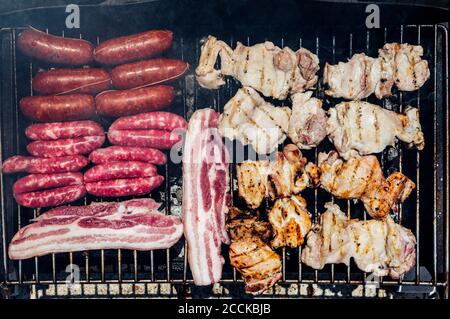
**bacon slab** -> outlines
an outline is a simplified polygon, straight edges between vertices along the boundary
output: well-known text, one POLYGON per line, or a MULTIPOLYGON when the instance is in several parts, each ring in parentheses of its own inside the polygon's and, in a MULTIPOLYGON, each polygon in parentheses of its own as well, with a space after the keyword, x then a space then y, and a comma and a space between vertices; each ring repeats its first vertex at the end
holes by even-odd
POLYGON ((9 247, 9 257, 14 260, 34 257, 52 253, 81 251, 97 249, 123 249, 144 250, 165 249, 170 247, 176 243, 182 235, 183 229, 180 217, 164 215, 156 209, 161 205, 152 199, 135 199, 122 202, 112 202, 94 203, 87 206, 67 206, 55 208, 37 217, 32 224, 26 226, 18 231, 13 238, 9 247))
POLYGON ((228 168, 229 156, 217 129, 219 114, 211 109, 202 109, 195 112, 190 119, 183 152, 183 211, 184 233, 188 243, 188 258, 195 285, 207 285, 220 281, 224 260, 221 254, 221 243, 230 243, 225 226, 225 219, 228 212, 228 191, 227 187, 229 178, 228 168))

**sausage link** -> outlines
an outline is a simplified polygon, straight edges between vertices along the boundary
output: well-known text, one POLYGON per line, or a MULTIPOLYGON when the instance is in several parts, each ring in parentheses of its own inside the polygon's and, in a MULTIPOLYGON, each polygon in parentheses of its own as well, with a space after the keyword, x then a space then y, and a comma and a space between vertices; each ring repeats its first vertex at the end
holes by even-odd
POLYGON ((68 186, 83 185, 83 174, 76 172, 65 172, 67 173, 45 174, 31 174, 19 179, 14 183, 13 188, 13 194, 19 194, 42 190, 47 189, 68 186))
POLYGON ((112 69, 111 74, 111 80, 114 87, 118 89, 126 89, 152 85, 176 80, 185 75, 189 68, 189 64, 181 60, 162 58, 147 60, 118 66, 112 69))
POLYGON ((136 34, 119 37, 108 40, 101 43, 94 49, 94 58, 98 63, 110 65, 117 64, 121 64, 142 59, 149 58, 165 51, 170 48, 173 40, 173 32, 166 30, 152 30, 136 34))
POLYGON ((166 163, 167 159, 164 153, 157 149, 142 147, 118 146, 112 146, 104 148, 100 148, 90 153, 89 158, 93 163, 97 164, 101 164, 118 161, 137 161, 146 162, 157 165, 162 165, 166 163))
POLYGON ((105 70, 101 68, 81 68, 79 69, 50 69, 52 70, 38 72, 33 78, 32 83, 34 91, 42 95, 65 94, 95 94, 109 89, 111 79, 109 73, 105 70))
POLYGON ((102 127, 97 122, 91 121, 74 121, 70 122, 61 122, 45 123, 33 124, 27 127, 25 131, 25 135, 32 140, 54 140, 72 138, 88 136, 102 135, 105 133, 102 127))
POLYGON ((182 140, 182 134, 174 131, 172 132, 160 130, 110 130, 108 133, 108 138, 111 144, 125 146, 147 147, 161 149, 170 149, 176 144, 182 140))
POLYGON ((57 206, 69 203, 77 200, 83 197, 86 193, 86 189, 84 185, 77 185, 75 186, 68 186, 51 189, 40 191, 19 194, 15 194, 14 196, 18 204, 26 207, 35 208, 57 206))
POLYGON ((62 139, 51 141, 35 141, 27 145, 27 151, 31 154, 35 156, 42 157, 56 157, 74 155, 83 154, 87 154, 96 149, 100 147, 104 143, 105 139, 104 134, 99 136, 90 136, 80 137, 69 139, 62 139))
POLYGON ((108 91, 98 94, 95 99, 95 102, 98 114, 110 117, 116 117, 130 115, 159 110, 168 107, 172 102, 174 98, 174 89, 169 86, 159 85, 146 88, 142 88, 130 90, 108 91))
POLYGON ((93 61, 93 53, 94 49, 92 44, 86 40, 71 38, 65 38, 49 34, 33 28, 29 28, 19 34, 18 41, 18 47, 22 53, 30 57, 39 59, 47 62, 60 64, 73 65, 80 65, 87 64, 93 61))
POLYGON ((61 121, 84 120, 92 118, 95 114, 95 108, 94 99, 92 96, 84 94, 73 94, 71 95, 49 96, 31 96, 22 98, 19 103, 23 114, 32 119, 41 122, 56 122, 61 121))
POLYGON ((151 176, 153 177, 138 178, 118 179, 94 182, 87 183, 85 184, 87 192, 95 196, 108 197, 116 197, 125 196, 142 195, 150 192, 154 189, 161 185, 164 179, 161 175, 151 176))
POLYGON ((177 128, 187 128, 187 123, 185 119, 179 115, 167 112, 149 112, 136 115, 122 117, 113 122, 111 126, 110 125, 110 130, 140 130, 153 129, 160 130, 171 131, 177 128))
POLYGON ((34 174, 46 174, 66 172, 74 172, 79 171, 83 168, 88 165, 89 161, 86 157, 79 155, 72 155, 74 156, 69 156, 50 158, 44 158, 29 156, 14 156, 7 159, 3 164, 2 170, 4 174, 23 172, 34 174))
POLYGON ((157 175, 157 170, 155 166, 151 164, 142 162, 132 161, 125 162, 115 162, 104 164, 97 165, 91 168, 85 172, 84 177, 85 182, 94 182, 104 180, 111 180, 116 179, 129 178, 148 177, 157 175))

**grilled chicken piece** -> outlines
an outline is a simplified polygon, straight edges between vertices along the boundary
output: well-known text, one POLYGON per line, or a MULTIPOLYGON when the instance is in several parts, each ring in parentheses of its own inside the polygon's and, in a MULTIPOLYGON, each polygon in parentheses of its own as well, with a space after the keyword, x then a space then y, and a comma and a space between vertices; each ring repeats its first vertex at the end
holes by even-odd
POLYGON ((380 99, 391 94, 391 89, 394 83, 393 78, 393 71, 390 63, 384 63, 383 59, 372 58, 362 53, 353 55, 351 59, 347 62, 340 62, 336 65, 325 64, 324 71, 324 78, 323 82, 329 87, 325 92, 327 95, 338 98, 342 98, 353 100, 360 100, 365 98, 374 93, 380 99))
POLYGON ((287 107, 276 107, 264 100, 256 91, 249 87, 245 87, 238 90, 235 96, 226 103, 224 110, 219 119, 219 131, 221 135, 230 139, 230 140, 237 139, 244 145, 250 144, 257 153, 262 154, 272 153, 286 138, 291 110, 287 107))
POLYGON ((355 158, 351 158, 345 163, 334 150, 329 153, 319 153, 318 159, 318 163, 321 173, 320 182, 322 188, 339 198, 348 199, 361 199, 367 212, 374 218, 381 219, 386 217, 395 204, 404 201, 415 187, 415 184, 407 177, 401 173, 395 172, 385 179, 379 163, 376 157, 372 155, 355 158))
POLYGON ((328 95, 338 98, 343 98, 351 100, 360 100, 367 97, 373 93, 380 99, 391 95, 391 90, 394 84, 402 91, 411 91, 419 89, 429 77, 430 73, 427 61, 421 59, 424 49, 420 46, 415 46, 407 44, 389 43, 379 50, 379 58, 368 57, 363 53, 356 54, 347 62, 340 62, 336 65, 330 65, 326 63, 324 69, 324 82, 329 88, 324 92, 328 95))
POLYGON ((299 195, 293 195, 289 197, 277 199, 269 214, 269 221, 272 226, 275 236, 271 243, 272 248, 284 247, 287 246, 291 248, 295 248, 301 246, 304 242, 306 235, 310 230, 311 226, 311 219, 306 207, 306 200, 299 195))
POLYGON ((246 202, 249 207, 255 209, 259 207, 268 193, 268 186, 269 162, 260 160, 262 161, 245 161, 237 165, 238 193, 246 202))
POLYGON ((393 76, 395 84, 400 91, 414 91, 423 86, 430 76, 430 71, 428 67, 428 63, 426 60, 422 60, 423 52, 422 46, 418 46, 410 45, 406 43, 402 44, 396 43, 389 43, 379 50, 379 56, 386 61, 392 61, 394 72, 393 76))
POLYGON ((224 75, 231 76, 240 81, 243 86, 248 86, 260 92, 265 96, 283 100, 291 93, 297 93, 313 87, 316 83, 318 78, 316 73, 319 69, 319 61, 316 55, 303 48, 295 52, 287 47, 281 49, 270 42, 265 42, 248 47, 239 42, 234 51, 224 42, 210 35, 202 46, 199 64, 196 70, 196 79, 203 88, 216 89, 225 83, 223 79, 224 75), (221 70, 214 69, 218 55, 221 60, 221 70))
POLYGON ((319 170, 317 166, 312 163, 308 163, 305 167, 306 161, 298 147, 292 144, 289 144, 284 147, 283 152, 277 152, 275 161, 262 160, 256 161, 245 161, 237 165, 238 191, 239 196, 243 198, 251 209, 255 209, 260 206, 264 198, 268 196, 273 200, 277 198, 284 197, 299 193, 309 186, 317 186, 319 183, 319 170))
POLYGON ((267 244, 271 237, 270 224, 266 222, 257 221, 257 217, 246 215, 241 211, 234 207, 230 207, 230 214, 231 220, 228 221, 227 228, 230 234, 231 242, 229 253, 231 265, 237 269, 242 275, 246 285, 245 292, 252 294, 260 294, 274 285, 281 277, 281 258, 267 244))
POLYGON ((322 101, 316 98, 311 97, 313 93, 310 91, 305 93, 297 93, 292 96, 292 111, 289 122, 288 135, 291 140, 301 149, 309 149, 317 146, 326 136, 326 127, 327 117, 325 112, 322 108, 322 101))
POLYGON ((307 244, 302 253, 302 262, 315 269, 323 269, 325 264, 334 263, 342 263, 349 265, 352 256, 358 268, 366 272, 371 272, 378 276, 389 276, 394 279, 398 279, 415 265, 416 254, 415 250, 416 240, 412 232, 396 223, 389 217, 383 220, 360 221, 356 219, 348 220, 346 215, 334 203, 325 203, 326 212, 320 215, 320 224, 315 224, 307 237, 307 244))
POLYGON ((360 155, 364 155, 382 152, 386 146, 395 144, 396 138, 412 146, 416 146, 421 151, 424 147, 424 138, 419 120, 419 114, 416 108, 408 107, 402 115, 370 103, 358 101, 352 101, 350 102, 343 102, 329 109, 329 117, 327 123, 327 133, 329 137, 342 157, 346 159, 360 155))

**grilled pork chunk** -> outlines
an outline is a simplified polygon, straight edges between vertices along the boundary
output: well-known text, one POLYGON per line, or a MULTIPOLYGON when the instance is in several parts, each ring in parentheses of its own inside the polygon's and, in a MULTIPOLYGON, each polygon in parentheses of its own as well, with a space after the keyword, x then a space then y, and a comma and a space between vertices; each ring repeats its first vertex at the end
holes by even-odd
POLYGON ((376 157, 372 155, 354 158, 350 158, 347 162, 342 160, 334 150, 328 153, 319 153, 318 160, 318 165, 321 172, 320 183, 323 188, 338 198, 351 199, 361 199, 368 213, 374 218, 381 219, 386 217, 395 204, 404 201, 415 187, 415 184, 407 177, 401 173, 395 172, 385 179, 379 163, 376 157))
POLYGON ((396 138, 406 143, 410 146, 415 146, 421 151, 424 147, 424 138, 419 120, 419 114, 417 109, 409 107, 405 110, 404 114, 399 114, 370 103, 358 101, 340 103, 333 108, 329 108, 329 117, 327 123, 327 132, 330 139, 334 144, 341 156, 345 159, 356 156, 382 152, 386 146, 395 144, 396 138))
POLYGON ((311 219, 306 207, 306 200, 299 195, 293 195, 289 197, 277 199, 274 204, 274 205, 269 213, 269 221, 272 226, 274 233, 274 238, 271 243, 272 248, 284 247, 287 246, 291 248, 295 248, 301 246, 304 242, 304 240, 311 227, 311 219))
POLYGON ((415 250, 416 240, 412 232, 396 223, 389 217, 383 220, 360 221, 356 219, 348 220, 346 215, 333 203, 325 203, 326 212, 320 215, 320 224, 315 224, 307 237, 307 244, 302 253, 302 262, 315 269, 322 269, 326 263, 342 263, 349 265, 351 257, 359 268, 366 272, 371 272, 378 276, 389 276, 393 279, 397 279, 412 268, 415 264, 416 254, 415 250))
POLYGON ((305 93, 297 93, 292 96, 292 112, 289 120, 288 135, 291 140, 301 149, 309 149, 317 146, 326 136, 326 127, 327 117, 325 112, 322 108, 322 101, 319 99, 311 97, 313 92, 309 91, 305 93))
POLYGON ((296 145, 289 144, 284 147, 283 152, 277 152, 275 161, 262 160, 256 161, 245 161, 237 165, 238 193, 246 202, 250 208, 254 209, 260 206, 264 198, 268 196, 273 200, 277 198, 288 197, 292 194, 298 194, 307 187, 314 186, 319 184, 319 169, 312 163, 306 164, 306 160, 296 145))
POLYGON ((423 51, 423 47, 407 44, 389 43, 379 50, 379 58, 370 58, 363 53, 356 54, 347 62, 340 62, 336 65, 325 64, 324 73, 324 82, 329 88, 324 92, 328 95, 338 98, 343 98, 351 100, 360 100, 367 97, 373 93, 380 99, 391 95, 391 91, 394 83, 400 91, 413 91, 419 89, 426 81, 430 75, 427 61, 422 59, 423 51))
POLYGON ((251 294, 260 294, 274 285, 281 277, 281 258, 267 244, 271 237, 270 223, 258 221, 256 216, 245 215, 242 211, 234 207, 230 207, 230 214, 231 218, 227 224, 227 228, 230 234, 231 242, 229 252, 231 265, 237 269, 241 274, 246 285, 245 292, 251 294))
POLYGON ((250 144, 257 153, 262 154, 270 153, 277 149, 278 145, 285 140, 291 111, 289 107, 276 107, 264 100, 256 91, 249 87, 244 87, 239 89, 235 96, 226 103, 224 107, 224 111, 221 115, 219 121, 219 131, 221 135, 231 140, 238 139, 244 145, 250 144))
POLYGON ((282 49, 276 46, 271 42, 265 42, 248 47, 239 42, 234 51, 226 43, 208 35, 206 42, 202 45, 200 58, 196 73, 197 80, 202 87, 215 90, 226 82, 222 79, 224 75, 231 76, 240 81, 243 86, 251 87, 260 92, 265 96, 283 100, 287 98, 288 94, 302 92, 314 86, 318 78, 316 73, 319 69, 319 62, 318 57, 306 49, 302 48, 295 52, 287 47, 282 49), (220 70, 214 69, 218 55, 222 61, 220 70))

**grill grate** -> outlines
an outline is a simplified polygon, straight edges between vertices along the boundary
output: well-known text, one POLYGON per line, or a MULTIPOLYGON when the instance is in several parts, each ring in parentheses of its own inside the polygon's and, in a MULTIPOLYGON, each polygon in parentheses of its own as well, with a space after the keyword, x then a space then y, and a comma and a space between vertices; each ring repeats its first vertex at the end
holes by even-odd
MULTIPOLYGON (((238 39, 248 45, 271 39, 277 46, 288 46, 295 49, 302 45, 319 55, 322 70, 325 61, 336 63, 350 57, 356 52, 364 52, 370 56, 376 56, 378 48, 387 42, 405 42, 421 44, 424 48, 424 58, 429 61, 431 77, 418 92, 397 92, 389 99, 382 102, 384 107, 401 112, 406 104, 420 108, 422 124, 426 140, 425 151, 407 150, 399 142, 394 149, 385 150, 379 157, 385 174, 395 169, 403 172, 416 183, 417 188, 406 202, 398 207, 397 221, 412 230, 417 238, 416 267, 403 278, 397 281, 386 278, 380 281, 380 287, 420 286, 437 288, 448 299, 449 240, 448 155, 448 54, 447 29, 439 25, 406 25, 400 27, 350 31, 346 28, 305 30, 298 36, 277 35, 266 38, 258 36, 234 37, 218 37, 226 40, 234 48, 238 39), (392 156, 397 150, 398 156, 392 156)), ((160 287, 167 285, 177 288, 173 296, 183 297, 188 292, 193 295, 205 289, 194 288, 187 261, 187 246, 184 240, 168 250, 144 252, 121 250, 106 250, 57 254, 21 261, 10 261, 7 256, 7 245, 16 231, 42 212, 15 205, 11 192, 12 185, 18 176, 1 176, 1 259, 0 280, 7 286, 19 287, 46 285, 55 286, 55 296, 63 296, 58 287, 65 286, 67 275, 78 267, 80 283, 99 287, 104 284, 154 284, 160 287)), ((21 97, 32 94, 31 79, 38 69, 50 67, 40 62, 31 62, 16 49, 16 38, 21 29, 2 29, 1 34, 1 135, 1 160, 16 154, 26 154, 25 148, 27 141, 24 135, 25 127, 31 123, 18 111, 18 101, 21 97)), ((293 250, 284 248, 279 251, 283 258, 282 279, 277 287, 287 287, 292 284, 336 285, 341 289, 366 283, 368 274, 359 271, 355 265, 328 265, 320 272, 301 264, 301 248, 293 250)), ((188 118, 196 108, 211 107, 219 111, 240 85, 229 77, 221 90, 211 91, 199 88, 191 71, 188 76, 176 84, 178 92, 174 106, 171 110, 188 118)), ((158 169, 165 177, 165 183, 151 194, 154 198, 163 202, 165 214, 180 214, 181 192, 181 165, 170 163, 158 169)), ((316 222, 325 202, 334 201, 353 218, 367 219, 361 203, 336 199, 321 189, 310 189, 302 193, 316 222)), ((195 67, 200 51, 199 38, 183 35, 176 39, 169 56, 183 59, 195 67)), ((226 263, 221 284, 228 289, 238 289, 238 295, 243 297, 243 284, 239 274, 229 265, 228 254, 225 248, 226 263)), ((325 141, 316 149, 303 152, 310 161, 316 161, 318 152, 330 150, 332 145, 325 141)), ((325 100, 324 108, 335 105, 338 101, 327 98, 324 94, 323 85, 319 83, 314 96, 325 100)), ((232 204, 242 204, 236 193, 235 180, 235 168, 230 165, 232 204)), ((101 37, 81 34, 66 34, 62 36, 78 36, 99 44, 101 37)), ((74 204, 83 205, 100 199, 88 196, 74 204)), ((151 296, 166 296, 159 287, 151 296)), ((263 296, 276 296, 278 289, 272 289, 263 296)), ((367 101, 380 104, 375 98, 369 97, 367 101)), ((110 122, 99 119, 106 129, 110 122)), ((216 296, 226 295, 222 288, 216 296)))

